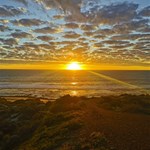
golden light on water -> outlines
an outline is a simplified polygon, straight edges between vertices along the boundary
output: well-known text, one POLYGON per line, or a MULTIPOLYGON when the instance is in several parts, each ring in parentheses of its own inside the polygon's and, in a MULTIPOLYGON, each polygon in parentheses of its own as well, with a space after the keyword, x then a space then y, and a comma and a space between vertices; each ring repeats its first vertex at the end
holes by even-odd
POLYGON ((82 66, 80 66, 82 65, 77 62, 72 62, 68 64, 67 65, 66 69, 69 70, 83 70, 82 66))

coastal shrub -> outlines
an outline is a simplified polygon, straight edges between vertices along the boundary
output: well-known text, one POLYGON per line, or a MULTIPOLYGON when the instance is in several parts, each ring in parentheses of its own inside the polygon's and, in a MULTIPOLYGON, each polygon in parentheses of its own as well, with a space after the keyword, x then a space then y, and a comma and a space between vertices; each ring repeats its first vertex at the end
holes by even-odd
POLYGON ((122 94, 124 95, 116 96, 106 96, 102 97, 97 100, 97 106, 111 110, 125 112, 135 113, 148 114, 146 115, 150 114, 150 100, 149 102, 150 96, 148 95, 142 95, 136 96, 138 95, 134 95, 122 94))
POLYGON ((114 111, 119 111, 123 113, 131 113, 150 114, 150 95, 141 95, 137 96, 133 95, 121 95, 119 96, 109 96, 94 98, 76 97, 66 96, 59 99, 54 102, 48 102, 47 104, 31 99, 32 100, 23 101, 9 102, 5 100, 2 100, 0 106, 0 150, 112 150, 114 149, 109 147, 109 142, 104 134, 102 134, 100 128, 102 121, 106 121, 110 118, 103 118, 105 112, 110 114, 114 111), (107 109, 112 110, 112 111, 107 111, 107 109))

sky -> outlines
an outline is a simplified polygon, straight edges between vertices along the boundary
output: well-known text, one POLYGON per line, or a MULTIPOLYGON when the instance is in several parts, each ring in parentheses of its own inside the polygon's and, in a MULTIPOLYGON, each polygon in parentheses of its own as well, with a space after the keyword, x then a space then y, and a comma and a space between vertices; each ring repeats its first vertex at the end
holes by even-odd
POLYGON ((0 69, 62 69, 65 64, 74 61, 80 62, 86 69, 119 70, 150 70, 150 1, 146 0, 66 0, 0 0, 0 69))

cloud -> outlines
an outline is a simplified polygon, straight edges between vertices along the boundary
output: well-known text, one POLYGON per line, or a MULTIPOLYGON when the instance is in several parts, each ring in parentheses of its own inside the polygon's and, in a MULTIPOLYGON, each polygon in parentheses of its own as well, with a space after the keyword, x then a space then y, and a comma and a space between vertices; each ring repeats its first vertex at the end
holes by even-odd
POLYGON ((59 8, 60 7, 59 4, 58 0, 36 0, 37 3, 43 5, 45 9, 46 7, 46 9, 59 8))
POLYGON ((81 42, 83 42, 87 40, 85 37, 80 37, 78 40, 81 42))
POLYGON ((107 37, 104 35, 94 35, 93 38, 96 39, 103 39, 107 37))
POLYGON ((5 19, 0 19, 0 23, 2 24, 6 24, 9 23, 9 20, 5 19))
POLYGON ((77 22, 84 23, 88 22, 88 18, 87 18, 86 14, 81 12, 81 3, 75 3, 75 0, 72 5, 70 2, 70 8, 69 5, 66 7, 65 12, 69 12, 64 14, 67 16, 65 16, 65 20, 69 22, 77 22))
MULTIPOLYGON (((38 0, 38 3, 42 5, 46 9, 57 9, 63 11, 63 16, 60 15, 59 14, 57 19, 62 18, 62 16, 64 17, 66 21, 73 22, 78 22, 102 24, 110 24, 108 25, 117 24, 129 21, 137 17, 137 12, 138 4, 125 2, 119 3, 113 3, 109 5, 106 5, 102 6, 100 1, 96 1, 76 0, 51 0, 38 0), (85 8, 88 4, 89 5, 89 9, 85 8)), ((88 25, 81 25, 81 28, 89 31, 88 25)), ((90 30, 93 30, 93 26, 92 28, 90 30)))
POLYGON ((1 42, 5 45, 17 45, 18 43, 19 42, 15 39, 13 38, 10 38, 6 39, 0 39, 0 43, 1 42))
MULTIPOLYGON (((74 43, 71 41, 69 41, 65 40, 67 41, 62 41, 61 44, 64 45, 72 45, 74 43)), ((59 42, 59 44, 60 44, 60 43, 59 42)))
POLYGON ((137 16, 137 12, 136 11, 138 7, 138 4, 129 3, 125 2, 121 3, 115 4, 113 4, 106 6, 101 7, 95 6, 95 9, 94 7, 88 12, 87 13, 89 20, 93 22, 94 23, 103 24, 107 24, 111 25, 116 24, 123 22, 129 21, 136 17, 137 16), (91 12, 93 13, 90 13, 91 12))
POLYGON ((125 2, 119 3, 113 3, 109 5, 101 5, 101 3, 100 1, 96 1, 76 0, 52 0, 37 0, 38 3, 42 5, 45 9, 56 9, 63 12, 65 20, 71 22, 76 22, 102 24, 110 24, 108 25, 117 24, 123 22, 129 21, 137 17, 137 12, 138 4, 125 2))
POLYGON ((13 6, 9 6, 4 5, 0 6, 0 17, 7 17, 19 15, 24 14, 25 11, 27 11, 23 8, 14 8, 13 6))
POLYGON ((26 27, 34 26, 38 26, 42 24, 47 23, 38 19, 32 18, 34 19, 24 19, 16 20, 12 21, 13 24, 19 26, 28 26, 26 27))
POLYGON ((148 31, 149 28, 148 21, 149 23, 148 19, 141 19, 143 20, 133 21, 133 20, 129 22, 124 23, 117 25, 114 26, 112 30, 117 34, 121 34, 130 33, 134 31, 144 32, 148 31))
POLYGON ((97 48, 101 48, 104 47, 104 43, 94 43, 93 47, 97 48))
POLYGON ((39 44, 37 45, 40 49, 44 49, 49 50, 50 49, 50 45, 48 44, 39 44))
POLYGON ((82 34, 89 37, 91 37, 95 34, 92 32, 87 32, 89 31, 85 32, 82 34))
POLYGON ((10 34, 12 37, 20 39, 21 38, 30 38, 34 37, 30 34, 25 32, 15 32, 10 34))
POLYGON ((80 26, 80 29, 87 31, 95 30, 97 28, 95 27, 97 26, 93 25, 84 24, 80 26))
POLYGON ((70 39, 68 38, 72 39, 73 38, 74 39, 75 37, 75 39, 80 37, 81 35, 74 32, 66 32, 64 36, 62 37, 66 38, 70 39))
POLYGON ((76 23, 67 23, 64 25, 67 29, 68 28, 74 29, 79 28, 79 25, 76 23))
POLYGON ((7 30, 10 30, 8 26, 2 25, 0 25, 0 31, 3 32, 7 30))
POLYGON ((74 58, 85 61, 91 61, 99 63, 102 62, 123 62, 125 63, 133 60, 139 63, 148 61, 150 45, 149 43, 150 39, 150 35, 149 14, 150 6, 146 7, 142 9, 138 4, 127 2, 121 2, 121 0, 113 0, 109 2, 103 2, 100 0, 28 0, 11 0, 11 6, 5 6, 7 5, 0 6, 0 42, 3 58, 16 58, 20 60, 39 60, 43 59, 62 61, 72 60, 74 58), (17 8, 17 6, 23 4, 29 13, 25 13, 25 8, 17 8), (18 16, 23 14, 23 16, 18 16))
MULTIPOLYGON (((134 49, 138 49, 139 51, 143 50, 142 51, 145 49, 148 50, 146 49, 150 49, 150 44, 149 44, 146 42, 138 42, 135 46, 134 44, 134 49)), ((150 57, 150 54, 149 55, 150 57)))
POLYGON ((115 34, 115 31, 111 29, 106 28, 104 29, 100 29, 95 31, 95 35, 96 34, 103 36, 106 36, 115 34))
POLYGON ((60 19, 64 18, 64 15, 54 15, 53 18, 56 19, 60 19))
POLYGON ((149 7, 145 7, 142 11, 140 11, 139 15, 146 17, 149 17, 150 15, 150 6, 147 6, 149 7))
MULTIPOLYGON (((0 51, 0 57, 3 58, 7 57, 7 52, 1 48, 0 51)), ((1 63, 1 58, 0 61, 1 63)))
POLYGON ((20 3, 24 3, 22 4, 26 5, 28 4, 28 1, 26 0, 12 0, 20 3))
POLYGON ((33 30, 34 32, 41 33, 45 34, 50 33, 50 34, 62 32, 61 31, 59 28, 56 28, 52 27, 54 28, 50 27, 43 27, 45 28, 41 28, 33 30))
POLYGON ((112 45, 125 45, 129 44, 129 41, 117 40, 107 40, 102 42, 104 42, 104 43, 112 45))
POLYGON ((131 33, 133 34, 125 34, 115 35, 110 38, 113 40, 129 40, 133 41, 141 39, 145 39, 150 38, 150 34, 137 34, 139 33, 135 34, 131 33))
POLYGON ((133 44, 130 44, 126 45, 114 45, 109 47, 116 51, 116 49, 118 49, 122 50, 127 49, 131 46, 133 46, 133 44))
POLYGON ((82 59, 86 60, 85 56, 87 52, 88 48, 86 47, 78 47, 73 50, 73 54, 76 55, 77 58, 81 60, 84 60, 82 59))
POLYGON ((39 39, 43 41, 47 42, 54 39, 53 37, 47 36, 38 36, 37 39, 39 39))
POLYGON ((81 13, 81 6, 83 1, 81 0, 68 0, 70 1, 66 0, 37 0, 38 3, 42 5, 45 9, 54 9, 54 8, 62 11, 65 15, 65 20, 70 21, 76 21, 74 20, 82 21, 84 20, 85 22, 85 17, 83 13, 81 13))

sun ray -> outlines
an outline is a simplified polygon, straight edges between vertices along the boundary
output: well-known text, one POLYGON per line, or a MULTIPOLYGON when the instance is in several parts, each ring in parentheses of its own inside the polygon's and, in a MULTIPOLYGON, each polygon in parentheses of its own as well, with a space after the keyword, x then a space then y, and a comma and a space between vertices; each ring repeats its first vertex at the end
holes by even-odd
POLYGON ((134 89, 139 89, 144 92, 147 93, 149 93, 150 91, 138 86, 125 82, 122 81, 108 76, 102 74, 92 71, 87 71, 95 75, 105 79, 108 80, 109 80, 115 83, 126 86, 129 88, 134 89))

